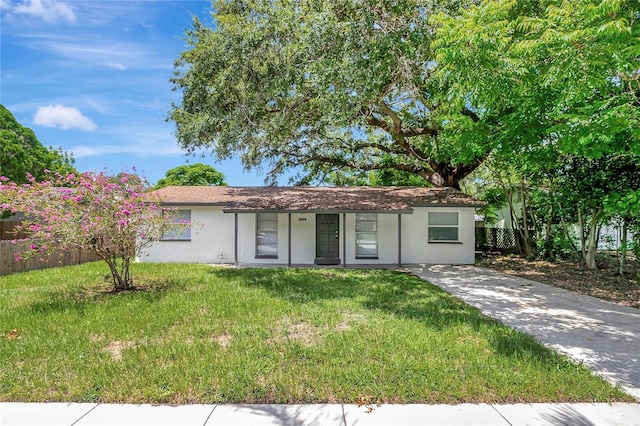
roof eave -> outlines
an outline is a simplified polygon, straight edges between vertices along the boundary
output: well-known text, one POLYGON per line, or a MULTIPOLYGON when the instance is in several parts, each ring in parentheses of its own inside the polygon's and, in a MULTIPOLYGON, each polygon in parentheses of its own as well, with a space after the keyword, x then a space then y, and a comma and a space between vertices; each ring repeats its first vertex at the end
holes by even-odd
POLYGON ((412 207, 454 207, 458 208, 463 207, 484 207, 488 204, 484 203, 422 203, 420 204, 411 204, 412 207))
POLYGON ((406 209, 391 209, 387 210, 383 209, 310 209, 270 209, 266 208, 262 209, 251 208, 253 209, 230 208, 223 209, 223 213, 262 213, 266 212, 273 213, 290 213, 303 214, 307 213, 312 214, 329 214, 352 213, 366 213, 389 214, 412 214, 414 210, 410 208, 406 209))

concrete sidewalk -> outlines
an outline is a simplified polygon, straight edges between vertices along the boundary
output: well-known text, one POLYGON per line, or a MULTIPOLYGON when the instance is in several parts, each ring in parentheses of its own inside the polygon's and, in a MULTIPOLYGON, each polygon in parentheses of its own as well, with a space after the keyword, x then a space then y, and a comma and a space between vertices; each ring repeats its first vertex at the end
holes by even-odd
POLYGON ((640 400, 640 310, 623 306, 548 285, 469 265, 428 265, 428 266, 406 268, 411 272, 440 287, 469 304, 478 308, 487 315, 536 337, 540 341, 579 362, 640 400))
POLYGON ((504 405, 476 404, 446 405, 392 405, 372 406, 371 412, 365 407, 336 404, 302 405, 191 405, 169 406, 108 404, 50 403, 0 403, 0 425, 5 426, 85 426, 120 425, 151 426, 174 425, 197 426, 234 425, 279 425, 296 426, 309 425, 332 426, 429 425, 449 425, 453 426, 490 425, 508 426, 519 425, 573 425, 640 426, 640 405, 624 403, 606 404, 526 404, 504 405))

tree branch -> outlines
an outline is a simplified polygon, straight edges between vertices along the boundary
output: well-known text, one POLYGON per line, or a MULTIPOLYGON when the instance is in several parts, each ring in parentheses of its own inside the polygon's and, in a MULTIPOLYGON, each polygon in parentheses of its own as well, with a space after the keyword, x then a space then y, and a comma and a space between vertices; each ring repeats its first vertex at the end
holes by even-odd
POLYGON ((477 114, 466 107, 461 111, 462 115, 469 117, 472 121, 476 123, 480 121, 480 117, 477 114))

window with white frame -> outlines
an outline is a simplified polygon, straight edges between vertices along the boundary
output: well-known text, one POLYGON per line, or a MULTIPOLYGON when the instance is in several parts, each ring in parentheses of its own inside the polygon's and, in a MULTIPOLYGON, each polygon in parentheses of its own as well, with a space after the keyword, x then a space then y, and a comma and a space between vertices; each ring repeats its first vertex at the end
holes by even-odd
POLYGON ((378 254, 377 239, 377 214, 373 213, 356 213, 356 254, 356 258, 377 258, 378 254))
POLYGON ((265 258, 278 258, 278 217, 277 213, 258 213, 257 216, 256 243, 256 257, 265 258))
POLYGON ((459 242, 459 221, 458 212, 442 212, 430 211, 428 214, 428 242, 459 242))
POLYGON ((163 241, 191 241, 191 210, 178 210, 169 212, 171 216, 170 224, 168 224, 163 236, 162 237, 163 241))

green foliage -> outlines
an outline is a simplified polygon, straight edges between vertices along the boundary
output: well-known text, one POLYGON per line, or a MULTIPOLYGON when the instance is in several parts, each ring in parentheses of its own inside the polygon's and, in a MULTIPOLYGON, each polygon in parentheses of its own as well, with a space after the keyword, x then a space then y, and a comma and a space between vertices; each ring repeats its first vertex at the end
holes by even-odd
MULTIPOLYGON (((432 45, 439 66, 436 72, 448 85, 452 98, 464 97, 474 111, 497 118, 491 134, 497 148, 492 154, 496 164, 513 175, 525 199, 531 197, 522 226, 529 223, 548 233, 563 228, 556 225, 563 221, 567 224, 580 222, 596 233, 600 225, 615 218, 631 218, 640 208, 639 203, 618 202, 636 191, 637 163, 640 147, 640 9, 636 0, 595 1, 591 0, 516 0, 510 1, 485 1, 464 11, 456 19, 443 13, 436 17, 438 32, 432 45)), ((546 247, 551 240, 562 241, 563 251, 571 238, 546 235, 546 247)))
POLYGON ((466 96, 471 105, 487 114, 500 114, 502 123, 496 136, 504 147, 511 148, 510 140, 518 141, 517 147, 537 145, 543 143, 556 145, 562 153, 597 158, 607 154, 640 153, 640 20, 638 4, 636 0, 623 0, 596 2, 589 0, 532 0, 528 1, 485 2, 468 10, 457 20, 442 14, 437 19, 441 26, 435 46, 442 76, 449 81, 455 94, 466 96))
POLYGON ((27 173, 39 179, 43 178, 46 170, 63 173, 70 173, 74 171, 73 164, 74 160, 68 153, 51 148, 47 149, 37 139, 33 131, 17 122, 15 118, 8 109, 0 104, 0 175, 5 177, 16 183, 27 183, 27 173))
POLYGON ((492 188, 486 188, 480 196, 481 201, 486 201, 487 205, 479 209, 477 213, 484 217, 485 224, 495 223, 498 218, 497 212, 508 204, 505 193, 502 189, 494 187, 492 188))
POLYGON ((148 289, 114 294, 99 286, 107 269, 101 262, 0 277, 0 370, 2 374, 0 400, 123 403, 354 403, 359 393, 387 403, 536 402, 582 401, 587 402, 633 401, 631 397, 523 333, 492 320, 438 288, 409 274, 383 270, 264 268, 229 269, 198 265, 164 264, 133 264, 132 271, 148 289))
POLYGON ((182 165, 167 171, 164 178, 159 179, 154 189, 159 189, 168 186, 226 186, 227 184, 224 179, 224 175, 211 166, 201 163, 197 163, 189 165, 182 165))
POLYGON ((331 185, 338 186, 396 186, 419 187, 431 186, 431 184, 419 176, 411 173, 405 172, 390 168, 386 169, 375 170, 364 172, 346 171, 336 171, 328 174, 324 181, 331 185))
POLYGON ((176 123, 178 143, 186 150, 209 149, 220 159, 239 154, 246 168, 266 166, 270 181, 291 167, 302 171, 296 178, 300 184, 322 179, 334 172, 356 173, 390 169, 419 176, 423 180, 436 185, 459 187, 459 182, 481 163, 492 148, 492 139, 486 137, 490 124, 466 107, 464 97, 450 99, 446 87, 434 75, 437 65, 430 45, 435 29, 429 21, 435 12, 455 15, 458 8, 478 1, 438 1, 404 0, 393 2, 342 0, 307 0, 296 2, 285 0, 213 1, 215 28, 208 28, 197 20, 187 34, 189 48, 179 57, 173 82, 182 99, 170 112, 169 119, 176 123))

